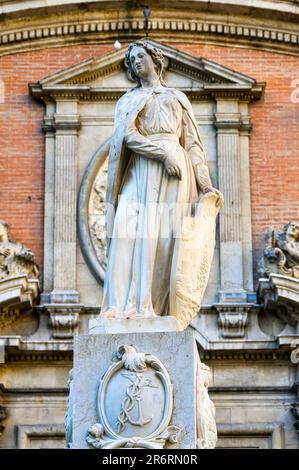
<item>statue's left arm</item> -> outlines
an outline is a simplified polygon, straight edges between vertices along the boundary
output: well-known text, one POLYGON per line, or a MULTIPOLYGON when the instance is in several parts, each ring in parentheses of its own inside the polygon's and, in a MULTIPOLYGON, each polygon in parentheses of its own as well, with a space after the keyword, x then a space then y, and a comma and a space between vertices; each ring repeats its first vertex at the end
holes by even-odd
POLYGON ((181 142, 183 146, 190 158, 194 172, 197 184, 201 192, 204 193, 212 192, 218 195, 222 199, 223 197, 219 190, 213 187, 210 176, 204 148, 196 123, 190 102, 187 109, 185 106, 183 109, 183 114, 182 131, 181 142))
POLYGON ((212 188, 212 184, 209 173, 204 147, 199 135, 194 128, 194 124, 192 119, 190 116, 190 112, 184 109, 183 112, 182 133, 181 140, 182 145, 190 158, 195 175, 196 181, 199 187, 202 192, 206 192, 208 188, 212 188))

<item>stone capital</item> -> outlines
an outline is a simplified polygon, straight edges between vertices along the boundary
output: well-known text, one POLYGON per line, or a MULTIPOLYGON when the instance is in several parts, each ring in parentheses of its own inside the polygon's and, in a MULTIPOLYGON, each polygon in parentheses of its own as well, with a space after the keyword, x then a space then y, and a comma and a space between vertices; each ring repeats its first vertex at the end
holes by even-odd
POLYGON ((56 131, 57 132, 69 135, 70 133, 76 135, 81 126, 79 114, 55 114, 54 116, 53 125, 56 131))
POLYGON ((224 130, 231 130, 235 131, 240 129, 242 125, 241 113, 221 113, 217 112, 216 114, 215 112, 215 119, 214 123, 217 130, 222 132, 224 130))

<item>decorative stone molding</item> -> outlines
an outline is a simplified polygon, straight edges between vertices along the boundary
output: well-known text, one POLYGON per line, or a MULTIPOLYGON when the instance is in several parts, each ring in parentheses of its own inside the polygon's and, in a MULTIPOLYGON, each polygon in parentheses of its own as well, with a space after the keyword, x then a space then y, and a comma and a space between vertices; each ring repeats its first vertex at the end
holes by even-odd
MULTIPOLYGON (((25 351, 16 353, 9 350, 6 355, 6 363, 13 362, 47 362, 45 363, 52 362, 63 362, 71 364, 73 359, 73 353, 69 351, 61 350, 62 351, 57 350, 56 352, 33 352, 35 353, 25 351)), ((45 350, 47 349, 47 345, 45 345, 45 350)))
MULTIPOLYGON (((191 89, 183 90, 191 100, 230 98, 238 99, 249 102, 260 98, 266 85, 258 82, 252 78, 204 58, 195 58, 190 55, 163 44, 150 39, 151 43, 161 49, 166 60, 166 71, 182 73, 193 78, 196 82, 191 89)), ((93 87, 90 83, 100 77, 105 77, 118 70, 124 69, 123 61, 125 53, 125 48, 97 59, 92 58, 56 73, 36 83, 29 83, 30 94, 35 98, 47 102, 52 98, 56 101, 60 99, 87 100, 93 100, 97 101, 106 100, 115 101, 128 90, 124 88, 103 88, 93 87)), ((55 125, 53 118, 45 123, 47 129, 55 125)), ((242 127, 242 117, 238 115, 238 127, 242 127)))
POLYGON ((201 354, 201 359, 206 362, 213 361, 243 361, 243 360, 256 362, 259 361, 267 361, 271 362, 276 361, 283 361, 289 364, 290 356, 289 351, 275 351, 271 350, 267 351, 255 351, 250 349, 243 351, 227 351, 221 350, 213 352, 206 351, 201 354))
MULTIPOLYGON (((250 3, 251 16, 246 10, 241 16, 239 11, 242 6, 238 5, 230 6, 230 12, 221 11, 225 8, 221 2, 213 2, 217 11, 213 10, 213 4, 209 3, 209 18, 207 19, 204 11, 200 11, 202 7, 195 1, 192 6, 193 11, 187 15, 180 5, 172 6, 173 10, 152 9, 151 19, 148 23, 148 30, 151 36, 157 39, 196 42, 227 44, 228 41, 242 47, 248 47, 257 46, 265 50, 277 51, 298 54, 299 35, 297 26, 298 20, 298 8, 293 10, 288 19, 279 15, 281 2, 276 2, 271 12, 276 17, 275 21, 265 13, 263 18, 260 14, 261 8, 253 8, 250 3), (233 14, 234 8, 238 9, 238 14, 233 14)), ((9 53, 55 46, 105 42, 113 41, 117 38, 126 41, 131 40, 144 34, 144 20, 142 16, 142 9, 131 9, 128 16, 128 5, 118 8, 116 13, 110 6, 99 5, 100 11, 86 11, 82 9, 79 13, 73 10, 79 6, 68 2, 68 7, 65 11, 61 20, 58 15, 51 11, 54 7, 47 4, 47 11, 40 10, 32 19, 32 11, 23 9, 21 19, 13 19, 11 13, 0 29, 0 54, 4 55, 9 53), (30 17, 30 26, 28 26, 28 17, 30 17)), ((59 8, 63 8, 63 0, 59 8)), ((257 4, 267 2, 255 2, 257 4)))
POLYGON ((64 443, 65 441, 65 433, 64 426, 60 424, 40 424, 36 425, 17 425, 17 449, 31 449, 31 441, 33 440, 42 439, 40 440, 53 439, 58 440, 64 443))
POLYGON ((39 293, 39 281, 36 279, 28 279, 27 273, 14 276, 10 276, 0 280, 0 328, 16 321, 24 310, 31 309, 39 293))
POLYGON ((58 362, 63 361, 69 363, 71 366, 72 359, 73 343, 73 339, 45 340, 35 340, 33 339, 29 341, 24 339, 20 336, 0 336, 0 363, 11 362, 26 362, 31 361, 35 362, 44 361, 58 362))
MULTIPOLYGON (((299 364, 299 334, 298 336, 291 344, 294 348, 292 352, 291 353, 290 358, 292 363, 295 364, 299 364)), ((299 382, 298 380, 298 384, 295 384, 299 386, 299 382)), ((298 391, 299 392, 299 388, 298 391)), ((299 395, 299 393, 297 394, 299 395)))
POLYGON ((270 274, 269 279, 259 279, 259 283, 258 292, 260 301, 264 303, 264 308, 293 326, 297 325, 299 321, 299 279, 289 277, 277 274, 270 274))
POLYGON ((295 419, 294 426, 298 434, 299 434, 299 402, 292 404, 291 409, 291 411, 295 419))
POLYGON ((270 442, 270 447, 274 449, 283 449, 285 442, 285 433, 284 424, 279 422, 257 423, 240 423, 218 424, 217 429, 219 438, 220 440, 222 436, 226 438, 228 437, 232 437, 236 439, 240 436, 253 436, 255 435, 268 437, 270 442))
POLYGON ((1 436, 2 435, 5 428, 1 423, 6 419, 7 415, 7 414, 6 410, 4 406, 0 405, 0 438, 1 436))
POLYGON ((82 309, 82 306, 78 305, 75 306, 70 304, 71 305, 64 304, 60 305, 50 304, 44 306, 49 314, 49 321, 51 329, 53 339, 72 339, 78 331, 79 324, 80 318, 80 313, 82 309))
POLYGON ((248 322, 248 313, 252 306, 247 304, 229 304, 227 305, 214 305, 219 315, 218 323, 221 329, 221 334, 223 338, 244 338, 246 329, 248 322))
MULTIPOLYGON (((290 359, 290 355, 289 351, 276 351, 278 350, 258 351, 249 350, 241 351, 233 351, 229 350, 225 351, 205 352, 201 355, 201 359, 207 362, 224 361, 251 361, 255 363, 259 361, 265 362, 282 361, 289 364, 290 359)), ((68 345, 62 344, 62 348, 60 351, 58 348, 54 351, 43 352, 43 351, 37 351, 33 352, 24 350, 24 349, 17 352, 10 350, 7 351, 6 356, 6 362, 27 362, 25 363, 34 362, 65 362, 71 364, 73 359, 72 343, 68 343, 68 345), (68 346, 71 350, 67 350, 68 346)), ((44 351, 45 351, 49 350, 49 346, 45 342, 44 351)), ((57 345, 61 343, 61 341, 57 341, 57 345)), ((29 346, 33 349, 33 345, 29 346)))
MULTIPOLYGON (((252 12, 258 12, 263 19, 264 17, 279 18, 282 13, 289 18, 298 14, 298 0, 269 0, 262 2, 257 2, 253 5, 252 0, 214 0, 211 4, 211 0, 188 0, 188 5, 199 11, 206 11, 207 7, 212 12, 218 11, 231 13, 235 7, 240 14, 244 11, 248 14, 249 7, 252 12)), ((52 0, 48 2, 44 0, 35 0, 33 5, 30 0, 1 0, 0 12, 4 18, 11 17, 19 17, 27 12, 31 14, 33 18, 42 10, 45 8, 48 13, 70 10, 79 4, 83 2, 70 0, 52 0)), ((88 11, 97 11, 97 7, 92 8, 92 4, 95 0, 84 0, 84 5, 89 5, 88 11)), ((111 2, 121 10, 127 3, 123 0, 120 0, 111 2)), ((98 2, 102 11, 107 5, 106 0, 98 2)), ((177 0, 172 1, 172 7, 176 8, 182 3, 177 0)), ((138 10, 134 7, 129 9, 135 19, 134 13, 138 10)))
POLYGON ((133 346, 124 345, 119 348, 114 357, 115 364, 111 365, 102 379, 99 388, 97 405, 100 422, 91 426, 86 438, 90 447, 101 449, 136 448, 163 449, 167 441, 175 445, 178 441, 182 429, 173 425, 169 426, 172 415, 173 403, 173 394, 172 385, 167 371, 159 359, 149 353, 138 353, 133 346), (112 388, 115 394, 109 398, 120 403, 120 414, 112 417, 112 411, 107 408, 107 393, 112 388), (155 413, 152 415, 152 405, 155 399, 155 413), (141 432, 135 435, 137 425, 141 432), (125 397, 121 395, 121 390, 125 390, 125 397), (143 388, 147 388, 147 394, 143 393, 143 388), (146 425, 148 425, 146 430, 141 429, 146 425))

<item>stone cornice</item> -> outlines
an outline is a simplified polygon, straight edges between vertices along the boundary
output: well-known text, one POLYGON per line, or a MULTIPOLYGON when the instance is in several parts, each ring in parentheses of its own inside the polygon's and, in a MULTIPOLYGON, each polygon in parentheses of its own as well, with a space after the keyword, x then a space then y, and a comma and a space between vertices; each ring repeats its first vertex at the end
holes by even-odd
MULTIPOLYGON (((79 101, 117 101, 128 89, 114 89, 105 88, 97 89, 86 86, 82 87, 80 86, 69 89, 68 86, 55 87, 55 88, 39 86, 33 85, 30 89, 31 94, 36 98, 47 103, 50 97, 56 101, 60 99, 75 99, 79 101)), ((205 101, 211 99, 234 99, 251 102, 252 101, 260 98, 264 88, 262 84, 258 84, 254 86, 243 86, 231 88, 223 84, 216 89, 214 89, 206 85, 204 85, 202 89, 191 91, 187 89, 176 87, 186 94, 191 101, 205 101)), ((49 125, 48 121, 45 130, 49 130, 49 125)), ((238 127, 242 127, 242 122, 238 123, 238 127)))
POLYGON ((9 388, 5 387, 4 385, 0 383, 0 393, 4 395, 24 395, 22 394, 29 395, 59 395, 66 396, 68 393, 68 388, 49 388, 51 387, 45 388, 13 388, 9 387, 9 388))
MULTIPOLYGON (((290 359, 290 351, 279 351, 275 350, 265 351, 254 351, 242 350, 238 351, 224 350, 212 351, 214 352, 206 351, 200 353, 201 360, 205 362, 224 361, 232 362, 249 361, 271 362, 272 361, 282 361, 291 364, 290 359)), ((48 351, 41 352, 27 351, 15 351, 8 349, 6 353, 6 362, 72 362, 73 358, 73 351, 58 351, 54 352, 48 351)))
MULTIPOLYGON (((149 34, 157 40, 183 42, 210 43, 236 47, 249 47, 278 52, 299 55, 299 7, 294 4, 287 18, 282 13, 282 5, 291 7, 290 2, 255 2, 261 4, 272 3, 272 9, 242 7, 244 2, 215 2, 206 9, 205 1, 188 2, 188 12, 182 6, 185 2, 174 2, 171 9, 152 7, 151 21, 149 23, 149 34), (260 13, 264 11, 269 13, 264 18, 260 13), (226 10, 230 6, 229 14, 226 10), (173 8, 177 3, 177 9, 173 8)), ((88 9, 84 1, 84 8, 78 11, 78 2, 60 2, 59 7, 66 6, 62 14, 52 3, 42 6, 42 1, 36 1, 41 4, 34 17, 31 9, 24 9, 19 11, 19 17, 8 16, 3 13, 0 25, 0 55, 51 47, 59 47, 78 44, 112 43, 117 39, 126 42, 144 36, 144 22, 141 8, 136 10, 123 7, 120 2, 110 2, 110 7, 104 2, 94 2, 93 8, 88 9), (119 9, 114 8, 119 4, 119 9)))
POLYGON ((277 361, 282 361, 290 363, 290 351, 252 351, 248 350, 232 351, 228 351, 219 350, 214 352, 205 351, 200 353, 201 360, 208 363, 212 361, 233 361, 253 361, 255 362, 260 361, 264 362, 277 361))
MULTIPOLYGON (((297 0, 263 0, 252 2, 252 0, 174 0, 171 7, 197 11, 208 12, 218 12, 232 14, 246 14, 253 13, 258 14, 263 18, 283 18, 291 20, 299 14, 299 6, 297 0)), ((92 11, 98 8, 105 9, 121 9, 126 8, 128 12, 132 11, 136 6, 136 2, 132 1, 112 0, 43 0, 36 0, 33 2, 30 0, 0 0, 0 13, 5 18, 21 17, 29 14, 33 17, 44 12, 49 13, 56 12, 56 13, 81 9, 87 11, 92 11)), ((148 3, 153 10, 158 6, 165 8, 166 2, 156 0, 152 0, 148 3)))
POLYGON ((45 351, 46 352, 27 352, 29 351, 21 352, 8 350, 6 353, 6 362, 63 362, 72 363, 73 357, 73 352, 71 351, 68 352, 58 351, 54 353, 45 351))

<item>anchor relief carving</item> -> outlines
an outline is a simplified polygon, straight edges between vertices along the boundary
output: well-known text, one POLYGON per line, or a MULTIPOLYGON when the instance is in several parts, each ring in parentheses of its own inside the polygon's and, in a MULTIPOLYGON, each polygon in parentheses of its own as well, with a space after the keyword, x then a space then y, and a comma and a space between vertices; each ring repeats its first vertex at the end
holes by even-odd
POLYGON ((180 427, 169 425, 172 416, 173 404, 173 394, 172 385, 168 374, 164 366, 155 356, 145 353, 138 353, 133 346, 122 345, 114 355, 114 364, 110 366, 101 381, 99 388, 97 405, 100 422, 95 424, 88 429, 87 440, 90 447, 102 449, 127 448, 164 448, 166 444, 177 444, 181 433, 180 427), (150 412, 155 408, 155 413, 150 412))
POLYGON ((150 379, 144 379, 142 373, 138 374, 125 374, 125 373, 121 376, 128 378, 132 383, 128 388, 126 392, 126 397, 123 402, 121 406, 122 410, 118 419, 118 433, 125 429, 126 421, 128 421, 134 425, 142 427, 143 425, 148 424, 152 420, 152 416, 144 420, 142 406, 142 391, 143 387, 149 387, 158 388, 154 385, 152 385, 150 379), (135 407, 137 410, 137 419, 133 419, 130 414, 130 412, 134 412, 135 407))

